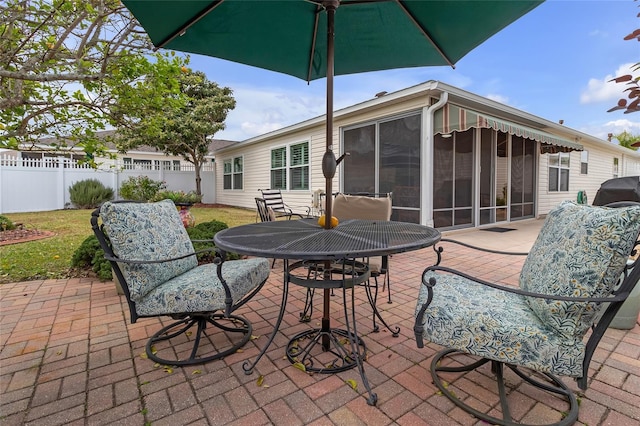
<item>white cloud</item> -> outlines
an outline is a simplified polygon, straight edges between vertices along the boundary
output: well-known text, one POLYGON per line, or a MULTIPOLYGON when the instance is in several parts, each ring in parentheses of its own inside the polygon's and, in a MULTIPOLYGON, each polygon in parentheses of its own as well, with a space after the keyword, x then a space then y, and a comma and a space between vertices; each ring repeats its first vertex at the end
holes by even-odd
MULTIPOLYGON (((308 85, 301 81, 291 79, 282 84, 260 85, 245 83, 224 82, 233 88, 233 95, 236 100, 236 108, 229 113, 226 122, 226 129, 216 134, 214 138, 240 141, 307 120, 324 114, 326 110, 326 79, 314 80, 308 85)), ((471 79, 459 73, 454 73, 446 67, 426 67, 363 73, 351 75, 337 76, 334 82, 334 111, 374 98, 375 94, 382 91, 393 92, 433 79, 438 80, 448 79, 447 83, 459 87, 465 87, 471 85, 471 79)))
POLYGON ((236 101, 236 108, 228 114, 225 130, 215 135, 216 138, 240 141, 315 117, 324 113, 324 97, 317 96, 311 89, 308 94, 299 93, 283 88, 246 86, 234 87, 234 97, 236 101))
POLYGON ((623 90, 627 87, 625 85, 620 83, 610 82, 615 77, 632 73, 631 67, 635 64, 631 63, 627 63, 620 66, 613 74, 609 74, 600 79, 593 78, 589 79, 587 86, 583 91, 580 97, 580 102, 583 104, 587 104, 608 101, 615 101, 624 96, 623 90))
POLYGON ((487 94, 486 97, 487 98, 497 102, 499 102, 503 104, 508 104, 509 102, 509 98, 505 96, 497 94, 487 94))
POLYGON ((601 125, 592 125, 580 128, 579 130, 583 132, 599 138, 605 140, 607 139, 609 133, 615 135, 626 131, 634 135, 640 135, 640 121, 634 121, 627 119, 619 119, 615 120, 609 121, 601 125))

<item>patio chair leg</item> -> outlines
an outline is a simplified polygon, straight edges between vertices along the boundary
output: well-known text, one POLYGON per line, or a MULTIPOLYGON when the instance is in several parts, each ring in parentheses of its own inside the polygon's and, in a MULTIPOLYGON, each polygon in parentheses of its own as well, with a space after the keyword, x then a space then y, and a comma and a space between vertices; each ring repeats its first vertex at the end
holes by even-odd
MULTIPOLYGON (((249 341, 252 331, 252 324, 244 318, 234 315, 226 316, 220 313, 206 313, 204 314, 193 314, 180 319, 164 327, 153 335, 147 342, 145 349, 147 357, 155 362, 165 365, 182 366, 200 364, 222 358, 235 352, 249 341), (206 332, 207 324, 211 324, 223 332, 231 334, 241 333, 242 337, 223 350, 219 350, 215 354, 207 356, 198 356, 198 351, 203 336, 207 336, 206 332), (175 354, 174 346, 170 340, 184 335, 191 344, 190 356, 186 359, 180 359, 175 354), (169 340, 169 346, 160 348, 156 345, 169 340), (197 329, 194 336, 190 336, 189 332, 195 325, 197 329), (166 359, 166 355, 159 355, 166 353, 173 352, 175 356, 166 359)), ((208 337, 215 346, 217 338, 213 335, 208 337)), ((231 340, 228 335, 224 341, 231 340)))
POLYGON ((379 328, 376 322, 376 317, 392 335, 394 337, 398 337, 401 329, 397 326, 392 327, 388 325, 386 321, 382 317, 377 307, 377 303, 378 285, 377 277, 373 277, 375 284, 371 285, 370 280, 364 283, 365 291, 368 300, 372 308, 373 314, 372 318, 373 324, 373 331, 378 333, 379 328))
MULTIPOLYGON (((442 394, 466 412, 490 424, 509 426, 517 425, 524 426, 534 426, 529 424, 515 422, 511 417, 511 409, 509 408, 507 387, 505 385, 503 373, 505 364, 487 359, 481 358, 469 363, 468 358, 472 356, 454 349, 446 349, 436 353, 431 362, 431 373, 434 384, 438 387, 442 394), (500 407, 494 407, 502 412, 502 418, 494 417, 479 411, 462 401, 455 393, 456 381, 462 376, 442 378, 441 373, 459 373, 464 374, 478 368, 491 361, 491 370, 496 378, 500 400, 500 407), (443 360, 448 357, 454 357, 458 355, 468 359, 457 359, 447 365, 443 360)), ((558 422, 549 424, 548 426, 568 426, 577 422, 579 406, 574 393, 556 376, 548 373, 538 374, 547 380, 543 381, 526 374, 518 367, 506 364, 508 368, 529 384, 541 390, 555 394, 565 400, 568 405, 568 410, 558 414, 560 418, 558 422)))
POLYGON ((388 299, 387 303, 392 305, 391 294, 390 283, 389 270, 387 270, 384 277, 383 286, 383 292, 384 292, 386 288, 388 299))

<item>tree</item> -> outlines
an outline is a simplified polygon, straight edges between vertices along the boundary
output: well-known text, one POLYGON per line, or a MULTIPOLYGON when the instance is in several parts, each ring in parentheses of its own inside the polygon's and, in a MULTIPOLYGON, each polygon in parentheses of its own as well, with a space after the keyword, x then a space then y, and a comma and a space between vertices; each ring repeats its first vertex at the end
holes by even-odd
MULTIPOLYGON (((609 81, 620 83, 626 83, 627 87, 624 91, 629 93, 626 94, 628 99, 622 98, 618 101, 617 105, 606 112, 610 112, 623 109, 625 114, 640 111, 640 75, 635 77, 631 74, 626 74, 615 78, 609 81)), ((635 40, 640 42, 640 29, 637 29, 624 37, 624 40, 635 40)), ((640 71, 640 61, 631 67, 631 71, 634 73, 640 71)))
POLYGON ((614 136, 618 141, 620 146, 636 151, 638 150, 638 146, 640 146, 640 135, 633 135, 627 131, 623 131, 623 132, 614 136))
POLYGON ((115 105, 126 106, 142 111, 149 109, 156 110, 179 89, 177 81, 181 69, 188 60, 172 54, 152 53, 150 39, 140 29, 137 22, 119 0, 3 0, 0 4, 0 147, 16 149, 20 147, 35 147, 41 138, 48 137, 60 141, 53 149, 81 147, 91 159, 96 154, 105 155, 105 142, 95 136, 95 132, 110 126, 118 126, 124 114, 115 105), (141 78, 151 74, 156 78, 141 78))
POLYGON ((165 108, 152 115, 141 116, 129 109, 130 124, 121 130, 118 146, 122 152, 140 145, 152 146, 168 154, 181 156, 187 161, 193 164, 195 169, 196 193, 201 196, 201 183, 200 170, 205 161, 205 157, 209 152, 209 144, 214 134, 225 128, 225 121, 229 111, 235 108, 235 100, 232 96, 232 90, 227 87, 220 87, 214 82, 208 81, 204 73, 185 71, 179 79, 180 95, 175 96, 171 107, 165 108))

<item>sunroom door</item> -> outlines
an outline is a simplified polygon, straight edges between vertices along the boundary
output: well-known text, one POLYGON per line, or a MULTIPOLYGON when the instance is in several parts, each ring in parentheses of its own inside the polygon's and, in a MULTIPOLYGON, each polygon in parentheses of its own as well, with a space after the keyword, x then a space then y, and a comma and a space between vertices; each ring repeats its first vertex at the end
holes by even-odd
POLYGON ((350 156, 346 158, 342 164, 342 191, 348 193, 392 193, 392 220, 420 223, 420 156, 421 114, 413 113, 408 115, 381 120, 368 124, 345 129, 342 138, 344 152, 349 152, 350 156))
POLYGON ((490 129, 481 129, 480 154, 480 170, 479 174, 480 186, 479 209, 479 225, 484 225, 507 221, 508 187, 509 158, 508 155, 508 134, 501 132, 496 132, 490 129))
POLYGON ((433 172, 434 186, 433 213, 434 227, 439 228, 456 228, 473 226, 474 170, 474 128, 463 132, 454 132, 448 135, 436 134, 434 140, 434 153, 433 172))

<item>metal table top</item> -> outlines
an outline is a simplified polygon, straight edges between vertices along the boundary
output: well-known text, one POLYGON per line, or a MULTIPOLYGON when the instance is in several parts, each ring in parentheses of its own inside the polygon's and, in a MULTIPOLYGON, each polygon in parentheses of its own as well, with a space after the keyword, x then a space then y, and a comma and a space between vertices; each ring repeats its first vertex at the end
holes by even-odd
POLYGON ((440 232, 433 228, 417 224, 391 221, 357 220, 345 220, 335 228, 327 230, 319 226, 316 219, 276 221, 244 225, 226 229, 217 233, 214 238, 215 245, 223 250, 240 254, 272 258, 289 259, 331 260, 386 255, 415 250, 431 246, 441 239, 440 232))

